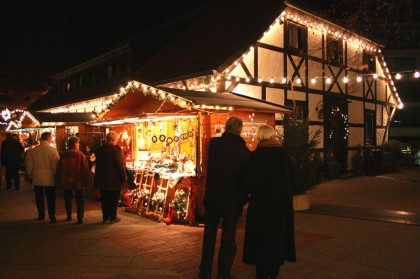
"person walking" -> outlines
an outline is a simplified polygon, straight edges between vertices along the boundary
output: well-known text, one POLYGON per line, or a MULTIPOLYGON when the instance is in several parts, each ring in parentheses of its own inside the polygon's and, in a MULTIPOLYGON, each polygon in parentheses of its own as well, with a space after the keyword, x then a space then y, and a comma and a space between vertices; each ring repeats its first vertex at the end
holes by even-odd
POLYGON ((237 247, 235 240, 237 224, 239 218, 242 214, 243 208, 247 200, 247 196, 244 186, 244 182, 245 174, 250 153, 244 140, 240 136, 243 126, 242 120, 238 117, 232 116, 225 122, 225 131, 221 137, 212 138, 209 143, 208 154, 208 162, 206 180, 206 187, 204 200, 205 214, 205 225, 202 250, 202 255, 199 274, 200 278, 211 278, 212 267, 214 255, 217 232, 220 220, 222 219, 222 232, 221 243, 218 256, 218 278, 232 278, 231 270, 237 247))
POLYGON ((68 149, 62 155, 58 163, 56 173, 56 185, 62 184, 64 189, 64 193, 65 207, 67 215, 67 221, 72 221, 72 206, 73 192, 75 193, 78 224, 82 224, 84 216, 84 192, 88 185, 89 181, 89 167, 87 159, 84 153, 79 150, 80 140, 78 137, 70 137, 68 141, 68 149))
POLYGON ((256 149, 251 153, 246 186, 250 196, 246 219, 244 245, 243 258, 244 263, 256 266, 256 278, 260 279, 275 278, 279 275, 280 267, 285 261, 296 262, 294 234, 294 219, 292 189, 293 177, 293 173, 288 155, 275 138, 275 130, 266 124, 259 127, 256 135, 258 142, 256 149))
POLYGON ((24 152, 24 148, 17 138, 11 133, 7 133, 6 138, 2 143, 1 150, 1 162, 5 168, 6 190, 10 191, 12 187, 12 181, 14 181, 15 190, 19 190, 20 186, 20 180, 19 171, 22 161, 22 156, 24 152))
POLYGON ((41 136, 41 140, 40 145, 34 148, 31 152, 27 154, 26 161, 27 172, 34 186, 34 190, 38 215, 38 220, 45 220, 45 204, 44 195, 46 196, 49 219, 52 224, 56 222, 55 212, 56 208, 56 192, 55 175, 58 162, 60 158, 57 149, 51 146, 53 138, 51 132, 44 132, 41 136))
POLYGON ((111 130, 106 136, 106 141, 104 145, 97 149, 96 156, 96 164, 94 182, 94 188, 99 189, 101 194, 101 203, 103 218, 103 224, 108 222, 111 224, 122 221, 117 215, 117 209, 122 188, 126 185, 127 181, 126 170, 126 166, 121 148, 117 144, 121 135, 111 130))

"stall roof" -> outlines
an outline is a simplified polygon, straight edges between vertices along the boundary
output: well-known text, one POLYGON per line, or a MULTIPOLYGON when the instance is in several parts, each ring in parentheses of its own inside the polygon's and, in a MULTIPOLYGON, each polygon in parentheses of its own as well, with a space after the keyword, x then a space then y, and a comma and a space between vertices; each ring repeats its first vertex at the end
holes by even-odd
POLYGON ((203 106, 216 106, 231 107, 237 110, 247 109, 270 112, 289 113, 293 110, 291 108, 284 106, 243 95, 235 93, 217 93, 198 91, 186 90, 170 88, 160 87, 156 87, 159 89, 177 96, 191 101, 194 105, 203 106))
POLYGON ((40 123, 53 122, 74 123, 82 123, 94 121, 95 119, 94 115, 91 113, 49 113, 33 112, 32 114, 40 123))
POLYGON ((173 113, 197 111, 205 111, 209 112, 214 111, 246 110, 275 113, 282 113, 287 114, 291 112, 291 108, 235 93, 217 93, 179 89, 162 87, 152 87, 138 82, 134 82, 130 84, 137 83, 134 88, 127 89, 125 94, 117 98, 110 104, 108 108, 98 114, 98 118, 102 121, 106 121, 118 119, 124 117, 133 117, 144 114, 157 113, 173 113))

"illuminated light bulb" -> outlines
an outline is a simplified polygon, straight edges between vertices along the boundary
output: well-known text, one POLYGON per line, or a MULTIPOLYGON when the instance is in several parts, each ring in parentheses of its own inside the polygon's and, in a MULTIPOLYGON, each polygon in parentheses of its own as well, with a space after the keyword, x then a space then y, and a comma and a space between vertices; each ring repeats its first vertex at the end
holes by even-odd
POLYGON ((250 78, 248 76, 246 79, 246 82, 250 82, 250 78))
POLYGON ((215 109, 218 110, 219 110, 220 106, 219 108, 219 105, 216 105, 215 109))
POLYGON ((415 79, 416 78, 419 78, 420 76, 420 74, 417 70, 414 74, 415 79))
POLYGON ((376 72, 373 76, 374 79, 377 79, 378 78, 378 74, 376 72))
POLYGON ((357 76, 356 80, 357 82, 361 82, 362 81, 362 77, 361 76, 357 76))
POLYGON ((258 80, 259 84, 260 83, 263 81, 261 77, 259 77, 258 80))
POLYGON ((401 74, 397 73, 395 77, 397 80, 401 79, 401 74))
POLYGON ((220 80, 222 78, 219 76, 217 76, 217 80, 220 80))
POLYGON ((285 77, 282 78, 282 83, 285 84, 287 83, 287 78, 285 77))
POLYGON ((190 86, 191 89, 194 89, 196 87, 194 86, 196 85, 192 84, 190 86))
POLYGON ((270 79, 270 83, 274 83, 274 78, 272 76, 270 79))
POLYGON ((297 78, 296 81, 297 84, 301 84, 301 82, 302 82, 300 78, 297 78))
POLYGON ((229 107, 228 110, 231 111, 234 109, 231 107, 229 107))
POLYGON ((250 51, 253 51, 254 49, 254 47, 252 45, 250 48, 250 51))
POLYGON ((385 67, 387 65, 386 62, 383 62, 383 66, 385 67))
POLYGON ((229 74, 227 77, 227 80, 231 80, 231 76, 229 74))
POLYGON ((173 96, 171 96, 170 100, 173 101, 175 100, 175 97, 173 96))
POLYGON ((315 84, 316 83, 316 79, 314 78, 312 78, 311 81, 312 84, 315 84))
POLYGON ((240 80, 240 78, 238 77, 236 77, 236 81, 239 82, 240 80))
POLYGON ((331 83, 331 79, 332 78, 328 77, 327 76, 326 83, 330 84, 331 83))
POLYGON ((229 73, 229 69, 225 69, 225 72, 228 73, 229 73))
POLYGON ((347 76, 346 75, 343 79, 343 81, 344 83, 348 83, 349 80, 347 76))
POLYGON ((235 60, 234 65, 238 65, 239 64, 237 60, 236 62, 235 60))
POLYGON ((398 106, 399 109, 402 109, 404 107, 403 103, 400 103, 398 106))
POLYGON ((120 89, 121 94, 122 93, 126 90, 122 87, 120 89))

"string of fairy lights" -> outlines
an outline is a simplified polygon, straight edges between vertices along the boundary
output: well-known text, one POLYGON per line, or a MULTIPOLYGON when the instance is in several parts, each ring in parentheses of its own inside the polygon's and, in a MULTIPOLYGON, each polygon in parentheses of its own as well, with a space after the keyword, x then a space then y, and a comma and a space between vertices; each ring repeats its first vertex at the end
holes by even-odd
POLYGON ((39 121, 35 119, 35 118, 30 112, 19 109, 16 109, 11 111, 7 108, 1 112, 2 119, 6 122, 0 122, 0 125, 6 125, 6 131, 10 131, 13 128, 19 129, 22 125, 23 120, 27 117, 31 119, 32 123, 33 123, 37 126, 41 125, 40 124, 39 121), (20 114, 20 116, 17 115, 20 114))
MULTIPOLYGON (((410 70, 391 73, 388 68, 381 50, 379 46, 369 40, 351 32, 345 29, 287 3, 287 8, 282 12, 262 35, 259 39, 260 42, 277 24, 283 24, 286 20, 304 26, 313 31, 320 32, 344 41, 358 48, 375 54, 380 66, 382 72, 372 73, 371 74, 353 73, 338 77, 332 75, 314 76, 260 76, 256 77, 248 76, 241 76, 232 74, 232 70, 241 63, 243 62, 246 57, 254 52, 254 46, 252 46, 235 61, 221 72, 217 72, 213 75, 188 81, 184 83, 180 82, 172 83, 170 87, 187 90, 214 90, 220 81, 234 81, 243 83, 258 84, 280 84, 294 86, 304 86, 306 82, 314 85, 321 81, 327 84, 332 84, 340 80, 345 84, 353 82, 360 83, 366 78, 381 79, 387 82, 399 109, 403 108, 403 104, 400 98, 395 85, 394 80, 403 80, 411 77, 416 79, 420 78, 420 74, 418 70, 410 70)), ((169 101, 185 109, 201 109, 232 110, 232 107, 227 107, 196 105, 192 101, 148 85, 135 81, 130 81, 126 86, 121 88, 119 92, 105 98, 97 99, 64 106, 50 110, 50 112, 69 112, 92 111, 97 118, 101 117, 121 100, 127 94, 132 91, 138 91, 146 95, 151 95, 163 101, 169 101)), ((7 125, 7 131, 13 127, 19 128, 24 118, 28 116, 37 126, 39 123, 29 112, 21 110, 16 110, 10 111, 6 109, 1 112, 4 122, 0 122, 0 125, 7 125), (20 118, 11 120, 10 116, 21 112, 20 118)))

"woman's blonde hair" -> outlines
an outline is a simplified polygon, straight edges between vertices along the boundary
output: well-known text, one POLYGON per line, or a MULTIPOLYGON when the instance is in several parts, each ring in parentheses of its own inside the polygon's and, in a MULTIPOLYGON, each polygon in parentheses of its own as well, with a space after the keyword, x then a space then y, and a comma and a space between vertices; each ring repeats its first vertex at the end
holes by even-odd
POLYGON ((258 141, 263 141, 269 139, 274 139, 276 135, 276 133, 275 129, 268 125, 262 125, 258 128, 256 136, 258 141))

